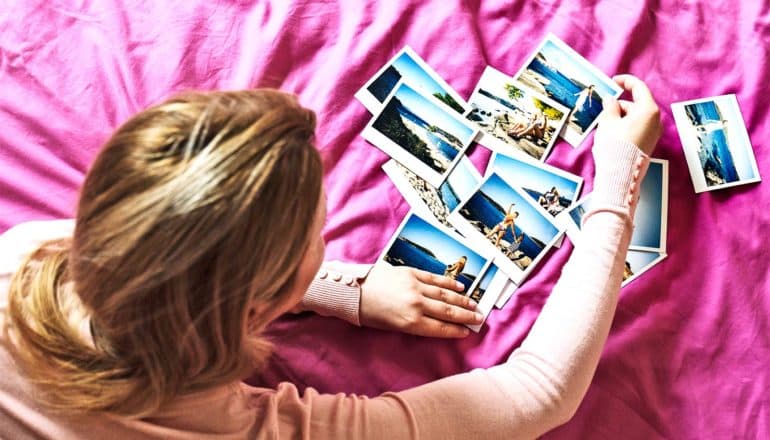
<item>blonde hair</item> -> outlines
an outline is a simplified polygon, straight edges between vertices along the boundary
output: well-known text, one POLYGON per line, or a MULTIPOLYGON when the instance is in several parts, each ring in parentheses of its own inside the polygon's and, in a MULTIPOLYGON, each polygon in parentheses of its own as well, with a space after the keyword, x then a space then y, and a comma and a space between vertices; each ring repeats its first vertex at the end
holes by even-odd
POLYGON ((312 141, 315 125, 315 113, 301 107, 293 96, 269 89, 237 92, 189 93, 139 113, 117 130, 98 155, 82 186, 73 239, 49 243, 31 255, 13 277, 9 294, 9 322, 15 352, 26 376, 40 387, 43 401, 55 410, 70 413, 103 411, 132 416, 147 416, 178 396, 236 380, 268 355, 270 345, 246 331, 250 300, 270 305, 280 303, 306 251, 322 190, 322 163, 312 141), (93 341, 79 327, 89 317, 93 341))

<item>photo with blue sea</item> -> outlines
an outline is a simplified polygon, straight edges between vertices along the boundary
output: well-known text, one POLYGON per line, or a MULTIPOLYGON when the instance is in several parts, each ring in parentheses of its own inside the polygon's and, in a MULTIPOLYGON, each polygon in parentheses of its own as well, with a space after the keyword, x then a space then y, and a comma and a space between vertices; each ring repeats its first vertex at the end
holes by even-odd
POLYGON ((615 92, 610 82, 598 75, 586 66, 588 62, 569 53, 550 40, 546 40, 536 55, 517 79, 539 91, 543 92, 552 99, 573 110, 569 120, 570 127, 582 134, 589 128, 603 109, 601 96, 613 96, 615 92), (590 86, 594 86, 593 94, 588 92, 590 86))
POLYGON ((464 123, 462 118, 454 115, 414 90, 408 84, 401 84, 374 121, 372 127, 435 171, 442 175, 446 172, 463 148, 469 144, 474 134, 474 130, 464 123))
POLYGON ((707 186, 715 186, 750 179, 757 177, 753 168, 751 145, 747 145, 744 139, 745 128, 743 120, 737 107, 729 96, 720 105, 715 100, 685 105, 685 114, 697 133, 699 147, 697 153, 707 186))
POLYGON ((493 265, 490 265, 483 275, 480 281, 469 296, 473 300, 477 303, 479 303, 485 294, 488 288, 490 283, 496 274, 498 270, 497 266, 493 265))
POLYGON ((448 91, 435 80, 412 56, 409 52, 403 51, 366 89, 380 102, 384 102, 387 97, 399 81, 403 79, 428 94, 433 96, 442 101, 458 113, 463 113, 464 109, 451 95, 448 91))
MULTIPOLYGON (((505 215, 511 204, 515 204, 512 210, 518 212, 514 227, 517 237, 523 234, 523 240, 515 254, 507 257, 522 269, 528 267, 554 239, 560 232, 548 218, 535 208, 530 200, 526 200, 494 171, 481 186, 478 191, 471 196, 459 210, 460 215, 485 237, 492 229, 504 219, 505 215)), ((505 250, 514 238, 509 227, 505 233, 498 247, 501 251, 505 250)), ((486 239, 494 245, 495 236, 486 239)))
POLYGON ((481 256, 449 235, 424 220, 418 216, 411 214, 404 224, 397 237, 383 257, 385 261, 395 266, 406 266, 442 275, 447 267, 458 262, 462 256, 466 257, 467 261, 463 270, 457 280, 464 284, 466 293, 479 276, 487 261, 481 256))
POLYGON ((513 182, 522 189, 536 202, 547 192, 555 187, 559 195, 559 204, 562 208, 556 212, 551 212, 554 216, 570 206, 576 198, 580 183, 550 171, 546 169, 507 155, 498 153, 494 157, 493 169, 502 177, 510 182, 513 182))
POLYGON ((634 229, 630 245, 651 248, 660 248, 662 244, 661 241, 663 206, 663 185, 664 171, 663 164, 658 162, 651 162, 647 172, 640 186, 640 196, 634 219, 634 229))

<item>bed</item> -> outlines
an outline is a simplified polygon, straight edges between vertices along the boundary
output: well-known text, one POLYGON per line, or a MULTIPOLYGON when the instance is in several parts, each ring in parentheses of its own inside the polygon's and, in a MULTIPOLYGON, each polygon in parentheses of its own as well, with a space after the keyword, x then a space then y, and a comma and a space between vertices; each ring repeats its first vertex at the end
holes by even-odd
MULTIPOLYGON (((84 172, 111 131, 132 114, 181 90, 276 87, 296 93, 303 104, 318 113, 317 144, 325 160, 329 210, 327 259, 373 263, 409 207, 380 168, 388 157, 359 137, 370 115, 353 97, 354 92, 406 43, 467 99, 486 64, 512 75, 547 32, 554 33, 609 75, 628 71, 646 80, 661 105, 665 129, 655 156, 671 161, 667 259, 623 289, 610 337, 587 395, 573 420, 543 438, 770 438, 770 280, 767 261, 770 256, 770 188, 764 183, 695 195, 669 107, 672 102, 729 93, 736 93, 762 174, 770 174, 770 105, 770 5, 761 1, 628 0, 607 2, 410 0, 372 2, 192 0, 153 2, 110 0, 98 1, 4 1, 0 14, 0 232, 23 221, 72 217, 84 172)), ((572 248, 567 241, 543 263, 503 309, 493 312, 482 332, 460 341, 443 341, 353 327, 343 322, 306 313, 281 319, 268 330, 277 352, 267 369, 251 382, 272 387, 282 380, 332 393, 341 392, 371 395, 412 387, 444 376, 501 362, 522 341, 543 306, 572 248)), ((579 149, 559 141, 546 162, 584 176, 588 193, 593 172, 589 138, 579 149)), ((477 148, 470 157, 481 170, 489 154, 477 148)))

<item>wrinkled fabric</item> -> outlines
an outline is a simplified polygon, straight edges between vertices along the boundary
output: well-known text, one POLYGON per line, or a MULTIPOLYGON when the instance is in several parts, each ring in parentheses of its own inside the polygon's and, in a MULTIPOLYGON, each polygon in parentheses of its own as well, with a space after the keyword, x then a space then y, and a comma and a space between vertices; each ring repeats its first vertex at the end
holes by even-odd
MULTIPOLYGON (((358 136, 371 115, 352 96, 405 43, 412 47, 466 99, 487 64, 513 75, 548 31, 556 34, 607 74, 630 72, 647 81, 663 111, 664 133, 654 157, 670 160, 668 259, 624 288, 609 339, 589 392, 574 419, 545 438, 761 438, 770 436, 770 372, 770 283, 767 274, 770 191, 765 183, 695 195, 668 104, 673 102, 728 93, 736 93, 763 177, 770 172, 768 95, 770 31, 770 6, 761 1, 513 1, 442 1, 322 2, 278 0, 271 2, 180 0, 160 2, 110 1, 18 1, 0 4, 0 231, 27 220, 72 217, 85 171, 110 133, 131 115, 180 91, 273 87, 296 93, 303 104, 318 113, 317 144, 325 158, 329 210, 327 259, 373 263, 409 207, 380 169, 387 157, 358 136)), ((552 252, 503 310, 494 310, 481 333, 459 341, 444 341, 358 328, 341 321, 307 314, 284 318, 268 329, 277 353, 266 371, 250 382, 271 387, 284 380, 325 391, 376 395, 387 390, 401 390, 458 372, 500 363, 518 346, 538 314, 572 248, 567 244, 552 252)), ((577 150, 560 141, 546 162, 586 177, 589 192, 593 170, 588 140, 577 150)), ((489 153, 478 147, 470 156, 481 169, 489 153)))

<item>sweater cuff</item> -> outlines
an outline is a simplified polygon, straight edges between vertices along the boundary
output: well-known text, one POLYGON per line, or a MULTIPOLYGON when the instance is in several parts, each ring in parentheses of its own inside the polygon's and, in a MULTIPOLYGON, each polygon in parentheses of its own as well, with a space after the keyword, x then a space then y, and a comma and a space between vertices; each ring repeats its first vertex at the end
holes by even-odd
POLYGON ((367 276, 372 265, 348 264, 337 262, 326 262, 321 267, 302 300, 300 305, 303 310, 309 310, 324 316, 332 316, 346 321, 360 327, 359 311, 360 307, 361 287, 359 281, 367 276))
POLYGON ((649 166, 650 158, 635 145, 626 141, 615 140, 594 145, 593 153, 596 166, 596 173, 593 188, 592 202, 594 206, 600 207, 617 208, 629 211, 632 218, 639 195, 641 182, 645 175, 649 166))

